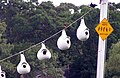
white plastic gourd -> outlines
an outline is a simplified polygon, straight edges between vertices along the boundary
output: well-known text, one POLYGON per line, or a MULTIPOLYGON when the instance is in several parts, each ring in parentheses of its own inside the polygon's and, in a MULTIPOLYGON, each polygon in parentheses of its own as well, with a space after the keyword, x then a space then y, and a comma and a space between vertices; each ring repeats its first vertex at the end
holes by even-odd
POLYGON ((59 37, 57 41, 57 45, 60 50, 66 50, 70 48, 71 44, 70 38, 71 37, 67 36, 65 29, 63 29, 62 32, 61 36, 59 37))
POLYGON ((51 58, 51 54, 49 50, 47 49, 44 43, 42 43, 42 47, 41 48, 38 52, 37 54, 37 58, 40 60, 49 59, 51 58))
POLYGON ((30 72, 31 68, 29 64, 27 62, 25 58, 24 54, 21 53, 20 56, 20 62, 17 67, 17 72, 20 74, 26 74, 30 72))
POLYGON ((3 72, 0 65, 0 78, 6 78, 6 76, 4 70, 3 72))
POLYGON ((81 19, 81 21, 80 25, 77 30, 77 33, 76 34, 78 39, 82 41, 86 41, 89 37, 89 30, 85 24, 84 19, 81 19))

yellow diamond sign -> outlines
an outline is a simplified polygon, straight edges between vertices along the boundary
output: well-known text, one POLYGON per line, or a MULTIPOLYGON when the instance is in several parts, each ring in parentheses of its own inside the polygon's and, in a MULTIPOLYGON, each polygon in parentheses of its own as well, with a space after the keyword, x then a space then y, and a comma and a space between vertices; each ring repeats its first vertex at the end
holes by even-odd
POLYGON ((103 40, 105 40, 113 31, 114 30, 106 18, 104 18, 100 23, 99 25, 98 23, 98 25, 95 29, 99 35, 102 39, 103 40))

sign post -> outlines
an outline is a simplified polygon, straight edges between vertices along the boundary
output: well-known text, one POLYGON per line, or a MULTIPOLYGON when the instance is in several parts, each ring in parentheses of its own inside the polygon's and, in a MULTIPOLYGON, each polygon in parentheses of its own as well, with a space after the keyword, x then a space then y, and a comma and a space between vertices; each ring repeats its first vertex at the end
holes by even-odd
POLYGON ((108 0, 100 0, 100 22, 101 22, 96 28, 97 33, 98 31, 99 36, 98 51, 97 66, 97 73, 96 78, 104 78, 104 64, 105 60, 106 46, 106 40, 107 38, 113 30, 108 21, 107 20, 107 16, 108 4, 108 0))

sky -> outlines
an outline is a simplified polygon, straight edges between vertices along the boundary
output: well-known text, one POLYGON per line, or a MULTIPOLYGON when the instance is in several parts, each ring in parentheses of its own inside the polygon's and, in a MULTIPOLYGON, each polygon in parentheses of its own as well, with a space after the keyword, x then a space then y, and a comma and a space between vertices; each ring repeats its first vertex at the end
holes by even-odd
MULTIPOLYGON (((66 2, 67 3, 71 3, 77 6, 84 5, 82 4, 87 5, 89 5, 91 2, 96 4, 99 5, 100 0, 37 0, 41 3, 43 1, 52 1, 55 6, 59 6, 61 2, 62 4, 62 2, 65 3, 66 2)), ((109 2, 120 3, 120 0, 108 0, 109 2)))

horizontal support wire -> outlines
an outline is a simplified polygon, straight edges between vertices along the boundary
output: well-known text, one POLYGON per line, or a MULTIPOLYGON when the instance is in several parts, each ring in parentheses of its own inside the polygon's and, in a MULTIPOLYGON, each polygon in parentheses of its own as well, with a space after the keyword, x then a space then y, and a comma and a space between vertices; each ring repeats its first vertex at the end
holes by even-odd
POLYGON ((61 30, 54 34, 42 41, 34 45, 33 45, 30 47, 19 52, 12 55, 1 60, 0 61, 1 62, 2 62, 8 59, 18 55, 31 49, 41 44, 42 43, 46 42, 47 41, 52 38, 58 34, 62 32, 63 29, 67 29, 68 28, 78 21, 79 20, 83 18, 85 16, 92 10, 95 8, 90 8, 90 10, 88 11, 83 15, 70 24, 61 30))

